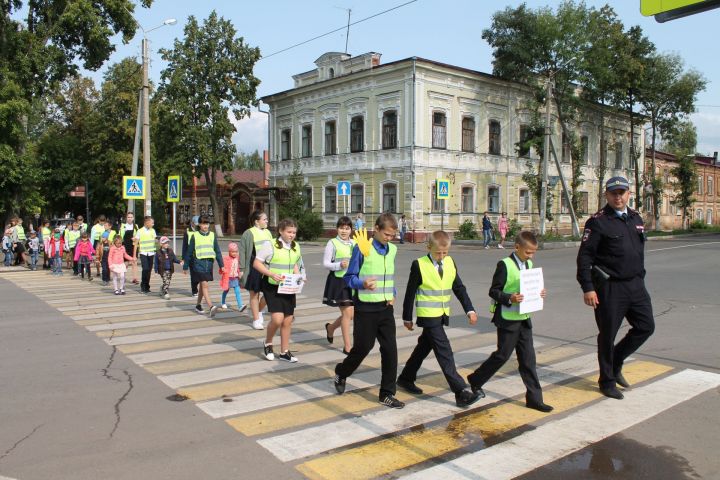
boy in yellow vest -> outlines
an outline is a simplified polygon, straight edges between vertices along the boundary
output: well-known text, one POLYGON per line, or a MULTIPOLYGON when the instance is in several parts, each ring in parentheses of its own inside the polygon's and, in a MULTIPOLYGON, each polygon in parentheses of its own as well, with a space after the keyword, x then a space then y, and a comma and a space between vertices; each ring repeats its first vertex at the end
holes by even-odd
MULTIPOLYGON (((489 293, 494 302, 489 309, 493 314, 492 322, 497 326, 498 349, 478 368, 467 377, 473 391, 483 394, 482 387, 506 362, 515 349, 518 362, 520 375, 526 387, 526 407, 545 412, 553 411, 553 407, 544 403, 541 388, 536 369, 536 358, 533 343, 530 315, 519 313, 519 305, 524 299, 519 290, 520 280, 520 271, 533 268, 532 259, 537 250, 538 242, 534 233, 527 231, 521 231, 515 241, 515 251, 509 256, 498 262, 492 281, 489 293)), ((546 293, 543 289, 540 295, 544 298, 546 293)))
POLYGON ((354 318, 353 347, 343 362, 336 365, 334 381, 335 388, 338 394, 344 393, 347 378, 354 372, 372 349, 377 338, 380 345, 381 359, 381 380, 379 398, 380 403, 391 408, 402 408, 406 405, 395 398, 397 369, 397 355, 396 332, 394 313, 395 287, 394 278, 397 247, 390 242, 396 235, 398 226, 395 217, 389 213, 384 213, 376 219, 373 239, 370 241, 364 228, 355 234, 356 244, 353 248, 348 268, 343 278, 348 286, 353 290, 354 318))
POLYGON ((423 394, 422 390, 415 385, 418 370, 429 353, 433 352, 451 389, 455 394, 457 406, 465 408, 471 405, 484 396, 481 391, 471 391, 457 371, 451 345, 444 329, 449 323, 451 294, 454 294, 461 304, 468 317, 470 326, 477 323, 477 315, 465 288, 459 276, 453 259, 448 255, 451 243, 450 236, 444 231, 440 230, 432 233, 429 239, 428 246, 429 253, 412 263, 403 306, 403 314, 404 326, 409 330, 413 331, 413 305, 417 305, 417 325, 423 329, 416 346, 397 380, 397 385, 412 394, 423 394))
POLYGON ((133 257, 138 258, 138 252, 141 263, 141 267, 142 271, 141 275, 140 292, 146 294, 150 294, 150 278, 153 270, 155 253, 156 253, 157 243, 156 244, 157 235, 154 226, 154 220, 152 216, 144 216, 144 227, 139 229, 135 235, 134 242, 133 257))

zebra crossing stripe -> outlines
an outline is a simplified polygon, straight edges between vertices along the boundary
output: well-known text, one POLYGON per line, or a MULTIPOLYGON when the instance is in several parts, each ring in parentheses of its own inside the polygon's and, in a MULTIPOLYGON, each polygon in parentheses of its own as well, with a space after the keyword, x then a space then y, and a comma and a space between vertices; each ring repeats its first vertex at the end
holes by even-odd
MULTIPOLYGON (((289 461, 312 456, 327 451, 407 429, 419 424, 431 422, 464 411, 454 404, 454 394, 450 392, 427 399, 409 403, 400 412, 387 409, 354 418, 340 420, 304 430, 262 439, 257 442, 283 461, 289 461)), ((551 367, 538 369, 538 376, 544 386, 573 378, 594 371, 596 354, 588 354, 556 364, 551 367)), ((516 374, 488 383, 487 398, 477 405, 489 403, 498 399, 512 397, 523 394, 526 389, 516 374)))
MULTIPOLYGON (((448 423, 416 429, 399 435, 375 440, 370 443, 317 457, 298 466, 298 470, 310 478, 321 479, 369 479, 391 474, 396 475, 402 470, 483 442, 490 438, 496 438, 537 421, 556 418, 564 412, 587 405, 604 397, 598 390, 595 375, 571 382, 553 386, 544 392, 545 401, 556 408, 549 414, 526 408, 522 399, 504 402, 451 419, 448 423), (346 465, 353 465, 349 470, 346 465)), ((634 362, 623 369, 624 376, 634 385, 655 378, 668 372, 672 367, 649 362, 634 362)), ((420 417, 417 425, 422 425, 424 420, 420 417)), ((492 390, 492 382, 487 385, 492 390)))
POLYGON ((474 453, 464 455, 458 458, 400 478, 411 480, 434 480, 440 478, 445 480, 468 479, 468 472, 478 472, 472 477, 488 480, 512 479, 578 451, 585 447, 632 427, 700 394, 720 386, 720 374, 696 370, 684 370, 644 386, 626 390, 623 402, 607 399, 553 422, 550 422, 510 440, 474 453))

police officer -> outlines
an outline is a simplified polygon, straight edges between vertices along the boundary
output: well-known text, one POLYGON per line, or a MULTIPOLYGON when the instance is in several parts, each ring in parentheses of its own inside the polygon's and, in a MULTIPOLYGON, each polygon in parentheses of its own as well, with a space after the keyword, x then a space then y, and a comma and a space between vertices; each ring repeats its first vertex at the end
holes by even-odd
POLYGON ((643 221, 638 212, 626 207, 630 196, 628 180, 622 177, 613 177, 606 182, 606 206, 587 220, 577 258, 577 279, 584 293, 584 304, 593 307, 599 332, 598 336, 599 386, 602 393, 611 398, 622 399, 623 395, 616 385, 627 388, 629 384, 621 373, 624 360, 641 346, 654 332, 654 323, 650 296, 645 287, 644 249, 645 235, 643 221), (631 327, 626 336, 616 345, 614 341, 624 317, 631 327))

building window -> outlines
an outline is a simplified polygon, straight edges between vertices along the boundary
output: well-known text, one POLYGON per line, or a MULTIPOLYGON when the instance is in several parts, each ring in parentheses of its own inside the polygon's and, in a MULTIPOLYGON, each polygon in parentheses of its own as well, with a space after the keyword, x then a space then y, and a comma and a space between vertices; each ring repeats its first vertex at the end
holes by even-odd
POLYGON ((521 157, 529 158, 531 149, 527 143, 530 138, 530 134, 529 125, 520 125, 519 134, 518 155, 521 157))
POLYGON ((714 191, 714 187, 713 182, 714 181, 713 177, 709 176, 707 178, 707 194, 709 195, 713 195, 714 191))
POLYGON ((397 113, 394 111, 388 111, 383 113, 382 128, 382 149, 392 149, 397 148, 397 113))
POLYGON ((325 213, 337 213, 337 192, 335 186, 325 186, 325 213))
POLYGON ((351 186, 351 204, 350 209, 352 213, 363 213, 364 197, 364 186, 361 184, 355 184, 351 186))
POLYGON ((622 169, 623 167, 623 147, 622 143, 618 142, 615 145, 615 169, 622 169))
POLYGON ((336 148, 336 121, 327 121, 325 124, 325 155, 334 155, 337 153, 336 148))
POLYGON ((303 191, 304 207, 306 210, 310 211, 313 209, 312 194, 312 187, 310 186, 305 186, 303 191))
POLYGON ((474 152, 475 148, 474 142, 475 134, 475 122, 473 118, 469 117, 464 117, 462 121, 462 151, 467 152, 474 152))
POLYGON ((291 129, 284 129, 281 133, 281 160, 289 160, 291 156, 290 154, 291 148, 291 129))
POLYGON ((331 79, 335 77, 335 72, 333 68, 329 68, 329 78, 331 79))
POLYGON ((564 194, 561 194, 561 198, 560 213, 563 214, 568 214, 570 210, 569 207, 568 203, 564 194))
POLYGON ((393 213, 397 213, 397 185, 393 183, 384 183, 382 190, 382 199, 383 213, 388 212, 393 213))
POLYGON ((579 192, 578 207, 578 213, 583 214, 587 214, 589 207, 589 192, 579 192))
POLYGON ((571 148, 569 138, 563 131, 562 136, 562 145, 561 162, 566 164, 571 162, 571 148))
POLYGON ((431 194, 432 202, 431 213, 441 213, 445 211, 445 199, 437 199, 437 193, 436 189, 437 185, 434 181, 431 187, 431 194))
POLYGON ((708 225, 712 225, 713 223, 713 211, 710 209, 708 209, 706 213, 706 222, 708 225))
POLYGON ((432 148, 445 149, 446 147, 446 134, 447 130, 446 125, 446 115, 442 112, 433 112, 432 119, 432 148))
POLYGON ((703 179, 704 181, 703 176, 698 176, 698 186, 697 191, 698 195, 703 195, 703 188, 704 184, 703 179))
POLYGON ((695 220, 699 220, 702 221, 703 217, 703 210, 701 209, 697 209, 696 212, 695 216, 695 220))
POLYGON ((590 164, 589 151, 589 137, 587 136, 582 136, 581 139, 581 148, 582 160, 582 164, 588 165, 590 164))
POLYGON ((488 212, 498 213, 500 210, 500 188, 496 186, 488 186, 487 207, 488 212))
POLYGON ((350 152, 360 152, 364 151, 364 120, 363 116, 356 116, 351 119, 350 130, 350 152))
POLYGON ((531 209, 530 197, 530 193, 528 189, 519 189, 519 207, 518 209, 519 213, 530 213, 531 209))
POLYGON ((302 125, 302 157, 312 157, 312 125, 302 125))
POLYGON ((463 186, 461 190, 461 199, 462 203, 461 208, 462 213, 472 213, 474 210, 473 205, 474 207, 473 196, 473 186, 463 186))
POLYGON ((501 155, 501 127, 499 122, 495 120, 490 120, 489 123, 488 149, 488 153, 494 155, 501 155))

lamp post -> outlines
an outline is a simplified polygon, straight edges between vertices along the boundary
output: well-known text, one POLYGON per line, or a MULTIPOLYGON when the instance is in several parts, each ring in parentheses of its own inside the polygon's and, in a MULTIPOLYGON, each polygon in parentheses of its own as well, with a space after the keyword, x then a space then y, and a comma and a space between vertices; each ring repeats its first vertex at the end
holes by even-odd
MULTIPOLYGON (((152 215, 151 204, 151 198, 152 194, 151 187, 150 136, 149 91, 149 42, 147 34, 163 26, 176 24, 177 20, 173 18, 167 19, 161 24, 146 31, 129 10, 126 9, 143 33, 142 46, 142 72, 143 78, 139 104, 138 117, 136 128, 136 147, 134 151, 131 175, 137 175, 138 160, 139 152, 137 147, 140 135, 138 135, 137 128, 142 124, 142 134, 141 134, 143 150, 143 173, 145 177, 145 211, 144 215, 152 215)), ((128 206, 128 210, 134 213, 134 201, 129 199, 128 206)))

